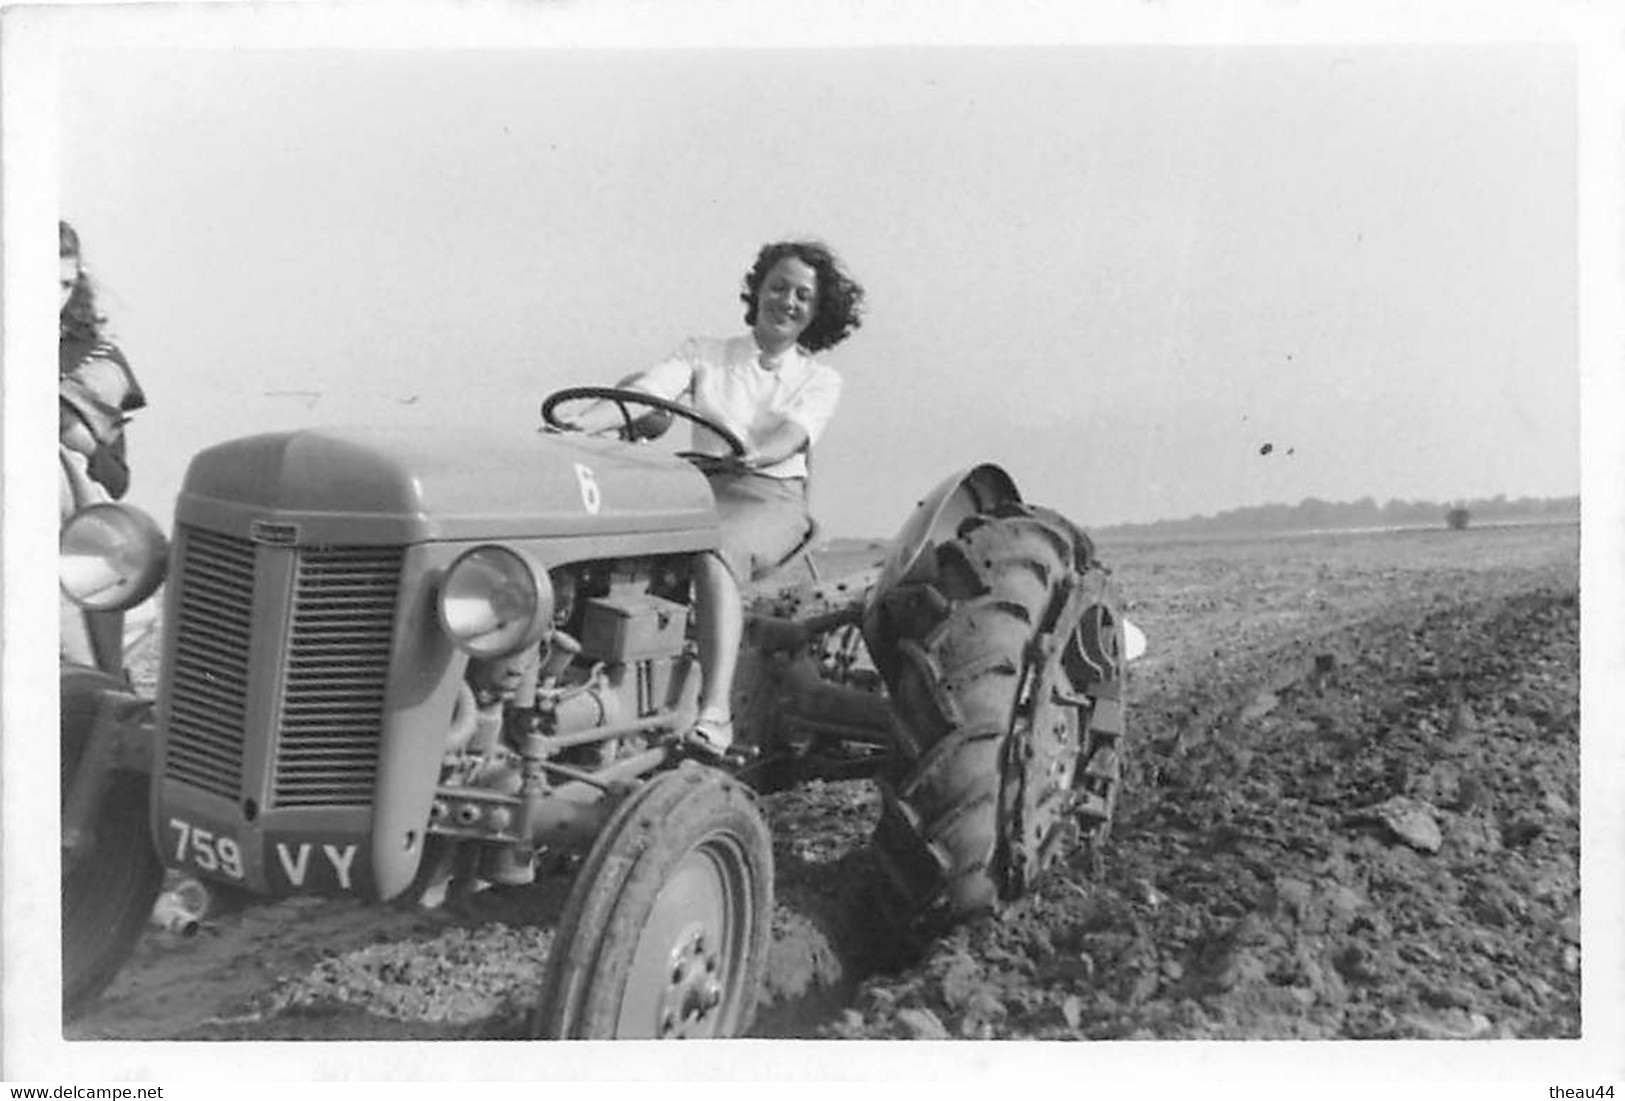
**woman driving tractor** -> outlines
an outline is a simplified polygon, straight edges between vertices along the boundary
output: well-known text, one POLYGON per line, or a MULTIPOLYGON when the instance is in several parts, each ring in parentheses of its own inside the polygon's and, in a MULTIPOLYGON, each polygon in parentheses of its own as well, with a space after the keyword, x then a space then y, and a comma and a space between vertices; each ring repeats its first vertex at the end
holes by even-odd
MULTIPOLYGON (((749 331, 729 338, 690 338, 668 357, 622 383, 625 387, 669 400, 684 398, 694 411, 734 435, 732 442, 696 425, 693 444, 714 495, 719 519, 719 547, 697 558, 695 600, 703 671, 695 738, 699 750, 721 757, 734 742, 730 695, 744 623, 741 587, 775 567, 805 542, 812 531, 807 502, 808 454, 834 414, 841 388, 840 374, 813 356, 844 341, 860 324, 864 292, 825 245, 802 239, 764 244, 745 277, 741 298, 749 331)), ((618 425, 624 416, 611 401, 599 401, 571 416, 554 418, 568 428, 595 433, 618 425)))

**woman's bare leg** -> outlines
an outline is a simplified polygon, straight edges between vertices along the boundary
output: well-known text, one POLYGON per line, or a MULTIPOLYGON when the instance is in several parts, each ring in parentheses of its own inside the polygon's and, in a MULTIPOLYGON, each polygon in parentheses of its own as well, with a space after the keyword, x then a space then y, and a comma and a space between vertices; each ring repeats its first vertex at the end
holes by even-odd
POLYGON ((696 557, 696 606, 702 676, 699 704, 701 722, 724 726, 731 737, 731 711, 730 698, 744 626, 742 595, 733 575, 717 556, 707 553, 696 557))

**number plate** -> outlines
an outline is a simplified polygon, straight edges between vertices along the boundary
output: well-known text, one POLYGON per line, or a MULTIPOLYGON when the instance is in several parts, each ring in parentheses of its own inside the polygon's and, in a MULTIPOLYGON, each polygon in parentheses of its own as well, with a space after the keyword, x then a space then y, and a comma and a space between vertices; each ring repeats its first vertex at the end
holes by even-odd
POLYGON ((176 863, 190 865, 202 871, 239 880, 245 878, 241 850, 236 840, 231 837, 177 818, 170 818, 168 824, 174 840, 173 858, 176 863))

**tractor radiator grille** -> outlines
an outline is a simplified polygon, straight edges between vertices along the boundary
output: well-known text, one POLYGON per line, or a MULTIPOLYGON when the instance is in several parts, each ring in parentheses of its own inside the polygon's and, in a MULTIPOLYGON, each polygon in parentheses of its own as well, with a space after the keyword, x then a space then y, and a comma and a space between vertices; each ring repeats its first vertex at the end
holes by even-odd
POLYGON ((252 543, 196 529, 184 531, 178 622, 171 629, 176 638, 166 757, 166 775, 207 791, 236 801, 240 793, 246 705, 249 686, 249 653, 255 553, 252 543))
POLYGON ((393 618, 403 555, 401 548, 271 547, 186 526, 180 533, 179 616, 176 626, 165 759, 166 776, 234 801, 267 789, 262 772, 244 781, 244 759, 263 761, 270 772, 270 806, 364 806, 371 803, 388 670, 393 618), (250 723, 270 723, 274 729, 250 730, 250 723), (256 606, 266 621, 253 622, 256 606))
POLYGON ((378 755, 380 729, 389 664, 392 625, 402 557, 399 548, 312 548, 299 552, 285 676, 280 701, 281 728, 276 750, 273 806, 365 806, 371 803, 378 755))

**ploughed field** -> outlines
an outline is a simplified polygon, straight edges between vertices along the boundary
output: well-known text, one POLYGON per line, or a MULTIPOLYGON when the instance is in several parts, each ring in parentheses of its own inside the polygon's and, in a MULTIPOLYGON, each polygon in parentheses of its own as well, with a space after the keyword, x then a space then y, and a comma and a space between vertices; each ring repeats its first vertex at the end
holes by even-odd
MULTIPOLYGON (((941 938, 919 958, 899 961, 870 927, 868 836, 879 810, 870 782, 811 784, 764 800, 774 831, 778 902, 767 986, 753 1035, 821 1038, 1254 1039, 1578 1037, 1580 1028, 1578 528, 1555 525, 1101 546, 1151 644, 1130 675, 1130 767, 1110 846, 1098 870, 1071 853, 1032 896, 941 938)), ((511 893, 483 895, 456 912, 302 898, 265 906, 225 897, 193 938, 152 930, 97 1007, 64 1030, 68 1038, 235 1039, 520 1038, 568 884, 561 879, 511 893)), ((836 547, 832 570, 865 565, 879 551, 854 544, 836 547)))

